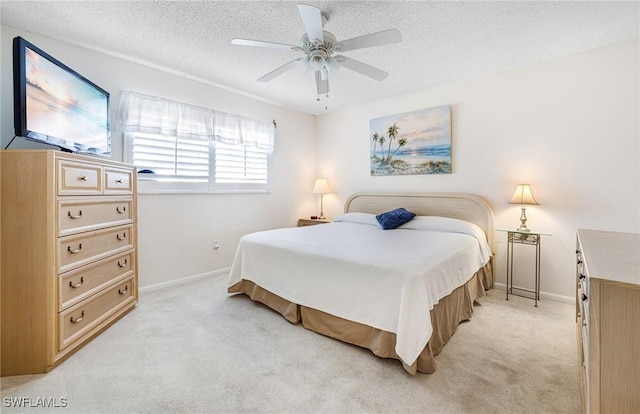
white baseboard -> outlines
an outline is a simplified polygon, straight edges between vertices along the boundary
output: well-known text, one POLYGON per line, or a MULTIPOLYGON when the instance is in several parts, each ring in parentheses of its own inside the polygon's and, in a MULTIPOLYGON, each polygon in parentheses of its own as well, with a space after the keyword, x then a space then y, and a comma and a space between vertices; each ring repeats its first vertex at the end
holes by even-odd
MULTIPOLYGON (((570 304, 574 305, 576 300, 574 297, 565 296, 541 291, 540 296, 541 299, 546 299, 562 303, 570 304)), ((506 290, 506 284, 494 282, 494 288, 504 290, 506 290)), ((513 287, 516 288, 518 287, 513 287)))
POLYGON ((139 292, 146 292, 153 291, 180 284, 185 283, 199 279, 208 277, 212 277, 224 275, 228 275, 230 271, 230 266, 229 268, 225 268, 214 271, 207 272, 177 279, 164 282, 157 283, 152 285, 141 287, 139 288, 139 292))

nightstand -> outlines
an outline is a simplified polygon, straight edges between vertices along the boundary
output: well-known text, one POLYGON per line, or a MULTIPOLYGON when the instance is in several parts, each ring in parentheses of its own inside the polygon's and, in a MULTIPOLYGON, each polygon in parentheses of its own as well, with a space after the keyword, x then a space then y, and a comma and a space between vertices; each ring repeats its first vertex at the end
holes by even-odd
POLYGON ((534 299, 535 305, 537 308, 537 303, 540 299, 540 256, 541 236, 551 236, 551 234, 538 232, 501 229, 497 230, 507 232, 507 270, 506 299, 508 300, 510 294, 534 299), (533 290, 515 287, 513 285, 513 250, 514 244, 521 244, 535 246, 535 278, 533 290), (521 294, 515 293, 514 290, 533 294, 533 297, 521 294))
POLYGON ((320 224, 324 224, 332 222, 332 218, 327 217, 320 219, 321 218, 313 219, 309 218, 305 217, 306 218, 299 218, 298 221, 298 227, 309 226, 320 224))

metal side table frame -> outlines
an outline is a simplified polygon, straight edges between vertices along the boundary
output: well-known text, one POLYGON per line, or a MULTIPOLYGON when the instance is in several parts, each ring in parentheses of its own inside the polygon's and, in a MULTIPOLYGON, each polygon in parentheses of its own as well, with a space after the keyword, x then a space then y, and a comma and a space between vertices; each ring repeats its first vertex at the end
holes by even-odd
POLYGON ((507 232, 507 275, 506 300, 508 300, 510 294, 512 295, 530 298, 530 296, 516 293, 515 291, 527 292, 533 294, 534 306, 537 307, 537 303, 540 299, 540 276, 541 240, 541 236, 552 236, 548 233, 532 232, 527 232, 515 230, 498 230, 507 232), (517 288, 513 286, 513 252, 514 244, 534 245, 536 250, 535 265, 535 276, 534 289, 517 288))

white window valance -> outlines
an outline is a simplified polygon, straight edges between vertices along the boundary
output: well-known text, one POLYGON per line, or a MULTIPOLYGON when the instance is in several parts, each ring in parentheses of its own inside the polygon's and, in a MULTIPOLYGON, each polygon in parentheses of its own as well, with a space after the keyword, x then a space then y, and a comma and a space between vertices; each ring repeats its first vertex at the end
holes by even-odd
POLYGON ((269 152, 273 152, 275 129, 273 123, 262 121, 170 100, 129 91, 123 91, 120 102, 117 115, 117 123, 124 133, 138 133, 157 134, 167 136, 173 136, 184 139, 205 140, 219 142, 231 145, 241 145, 260 148, 269 152))

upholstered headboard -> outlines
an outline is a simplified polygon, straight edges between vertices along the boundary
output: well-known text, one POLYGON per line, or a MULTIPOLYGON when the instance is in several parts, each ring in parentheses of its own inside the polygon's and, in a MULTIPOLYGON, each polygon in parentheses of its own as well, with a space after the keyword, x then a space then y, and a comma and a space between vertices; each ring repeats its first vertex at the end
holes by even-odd
POLYGON ((486 234, 488 243, 492 251, 495 251, 494 237, 495 233, 493 210, 487 201, 480 196, 468 193, 363 193, 352 194, 345 204, 344 212, 359 212, 377 214, 397 208, 402 207, 419 215, 428 216, 438 216, 449 217, 469 221, 479 226, 486 234))

